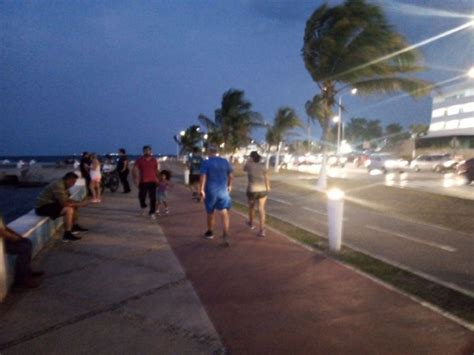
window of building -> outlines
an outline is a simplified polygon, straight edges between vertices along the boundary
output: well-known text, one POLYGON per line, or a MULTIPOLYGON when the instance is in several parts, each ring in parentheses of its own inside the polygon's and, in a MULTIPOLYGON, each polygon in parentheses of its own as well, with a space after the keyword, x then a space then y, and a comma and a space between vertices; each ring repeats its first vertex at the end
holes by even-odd
POLYGON ((445 112, 446 109, 444 108, 438 108, 440 109, 433 110, 432 115, 433 118, 441 117, 444 116, 445 112))
POLYGON ((449 107, 448 107, 447 111, 447 115, 450 116, 458 114, 460 111, 461 106, 459 105, 454 105, 449 107))
POLYGON ((470 117, 470 118, 461 119, 459 123, 459 128, 473 128, 474 126, 474 117, 470 117))
POLYGON ((431 123, 429 130, 432 131, 438 131, 444 129, 445 123, 446 122, 438 122, 434 123, 431 123))
POLYGON ((459 125, 459 120, 450 120, 445 123, 445 129, 457 129, 459 125))

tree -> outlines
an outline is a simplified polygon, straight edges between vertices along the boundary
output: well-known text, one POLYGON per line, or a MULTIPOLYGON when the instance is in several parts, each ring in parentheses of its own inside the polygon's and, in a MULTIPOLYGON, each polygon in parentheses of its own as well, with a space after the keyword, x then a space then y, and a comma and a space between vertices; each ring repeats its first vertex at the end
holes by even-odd
MULTIPOLYGON (((405 50, 408 46, 404 38, 389 25, 379 6, 368 3, 364 0, 346 0, 343 4, 332 7, 325 4, 316 9, 307 21, 305 30, 302 54, 306 68, 321 92, 313 98, 313 103, 319 103, 322 116, 317 118, 322 128, 323 141, 326 141, 329 123, 333 115, 332 110, 336 103, 336 95, 346 88, 351 87, 357 88, 359 94, 406 92, 415 97, 425 95, 431 86, 426 82, 406 75, 422 69, 417 64, 419 56, 415 49, 405 50)), ((318 183, 319 188, 326 188, 325 170, 322 169, 318 183)), ((326 155, 325 147, 322 152, 326 155)))
MULTIPOLYGON (((275 116, 274 121, 272 126, 268 127, 266 135, 266 139, 269 146, 273 145, 277 145, 277 152, 275 162, 275 172, 278 172, 279 168, 279 160, 282 144, 285 139, 291 134, 293 133, 293 129, 298 127, 302 127, 302 124, 296 113, 292 108, 286 107, 280 107, 275 116)), ((269 157, 267 160, 267 166, 268 168, 269 157)))
POLYGON ((373 142, 377 140, 382 136, 382 128, 379 120, 368 120, 365 118, 351 118, 351 119, 346 126, 345 131, 345 137, 355 146, 362 146, 364 142, 373 142))
POLYGON ((192 152, 193 148, 201 144, 202 140, 202 134, 198 125, 192 125, 186 129, 183 136, 175 136, 174 138, 176 142, 180 145, 180 154, 192 152))
POLYGON ((390 148, 394 147, 402 141, 410 137, 409 133, 405 132, 404 128, 398 123, 391 123, 391 124, 386 125, 384 135, 386 139, 386 146, 390 148))
POLYGON ((198 118, 208 129, 208 141, 216 144, 223 145, 225 152, 233 152, 242 145, 247 145, 250 138, 251 130, 257 127, 263 126, 263 120, 260 114, 251 110, 251 103, 244 99, 244 92, 239 90, 231 89, 223 94, 221 103, 221 107, 215 110, 215 116, 213 121, 201 113, 198 118))
POLYGON ((409 130, 412 135, 412 136, 417 137, 426 135, 429 129, 429 126, 424 124, 413 124, 409 126, 409 130))

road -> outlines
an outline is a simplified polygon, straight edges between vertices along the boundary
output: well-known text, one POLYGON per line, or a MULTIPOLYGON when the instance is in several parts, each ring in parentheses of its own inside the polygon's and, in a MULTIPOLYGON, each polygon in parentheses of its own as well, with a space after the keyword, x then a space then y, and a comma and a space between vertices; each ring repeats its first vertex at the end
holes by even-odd
MULTIPOLYGON (((344 180, 340 178, 342 171, 339 172, 339 178, 330 178, 330 183, 347 187, 343 229, 343 244, 366 253, 449 287, 474 296, 474 235, 471 221, 465 223, 474 210, 473 192, 474 186, 458 186, 453 190, 443 187, 444 176, 428 173, 417 173, 414 180, 408 174, 408 181, 400 184, 399 176, 386 180, 386 175, 370 176, 364 171, 348 171, 344 173, 344 180), (453 210, 461 205, 470 207, 466 214, 453 212, 453 210), (466 197, 463 200, 451 197, 438 198, 439 194, 450 191, 449 195, 466 197), (382 200, 376 198, 383 193, 387 200, 396 202, 387 204, 382 200), (413 210, 402 214, 404 206, 408 206, 413 210), (423 190, 430 190, 430 194, 418 191, 418 185, 423 190), (442 219, 443 215, 449 216, 447 220, 442 219)), ((316 177, 306 174, 283 173, 272 175, 273 187, 267 206, 267 213, 327 238, 327 222, 326 201, 316 189, 316 177)), ((239 201, 245 203, 246 177, 240 176, 235 179, 234 190, 234 198, 239 201)))

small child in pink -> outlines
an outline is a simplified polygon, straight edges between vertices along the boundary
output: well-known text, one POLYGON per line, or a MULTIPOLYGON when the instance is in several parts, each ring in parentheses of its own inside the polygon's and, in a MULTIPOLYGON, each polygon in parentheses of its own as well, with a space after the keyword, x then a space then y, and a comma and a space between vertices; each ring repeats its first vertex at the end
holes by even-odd
POLYGON ((169 214, 169 210, 167 200, 167 191, 172 187, 171 178, 171 172, 167 170, 162 170, 160 173, 160 178, 159 183, 157 188, 156 199, 157 200, 156 205, 156 211, 157 215, 160 215, 160 205, 162 204, 165 208, 164 212, 165 216, 169 214))

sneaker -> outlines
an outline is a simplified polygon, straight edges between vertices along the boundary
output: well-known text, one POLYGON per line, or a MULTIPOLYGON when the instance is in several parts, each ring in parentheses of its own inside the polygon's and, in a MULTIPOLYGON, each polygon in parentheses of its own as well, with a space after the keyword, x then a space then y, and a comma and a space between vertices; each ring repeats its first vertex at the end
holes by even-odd
POLYGON ((77 224, 74 224, 72 228, 72 232, 87 232, 90 231, 86 228, 84 228, 77 224))
POLYGON ((157 216, 157 214, 156 213, 152 213, 151 215, 150 213, 150 219, 152 220, 156 220, 157 216))
POLYGON ((265 230, 261 230, 258 234, 259 237, 265 237, 266 235, 266 234, 265 230))
POLYGON ((223 246, 226 247, 230 247, 229 238, 230 237, 226 234, 224 234, 223 237, 223 246))
POLYGON ((252 230, 256 228, 255 227, 250 221, 247 221, 246 223, 248 227, 252 230))
POLYGON ((62 240, 64 241, 62 242, 76 241, 81 239, 82 238, 74 235, 70 232, 66 231, 67 232, 64 232, 62 240))
POLYGON ((145 216, 146 212, 146 208, 142 208, 140 212, 139 216, 145 216))
POLYGON ((165 215, 169 215, 169 210, 170 209, 166 208, 164 213, 165 215))
POLYGON ((204 238, 210 240, 214 238, 213 232, 209 230, 204 234, 204 238))

